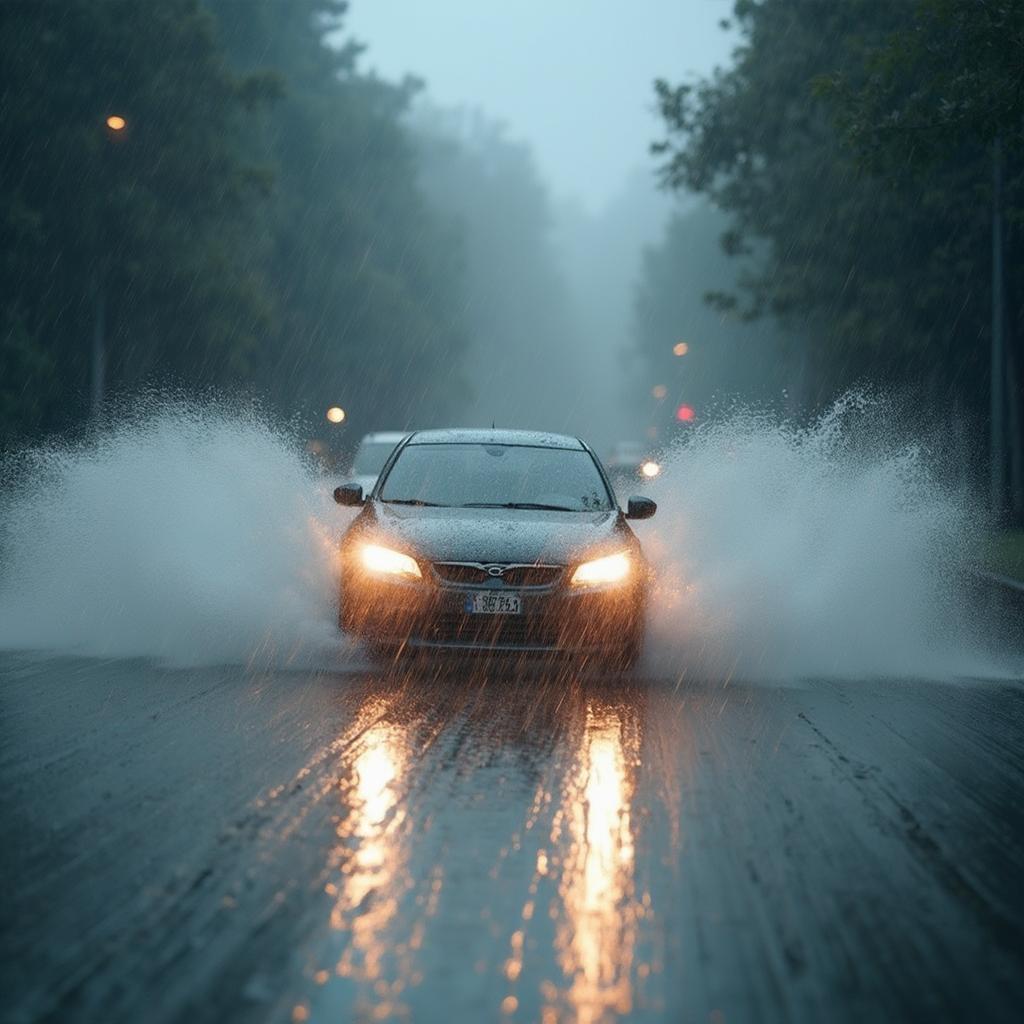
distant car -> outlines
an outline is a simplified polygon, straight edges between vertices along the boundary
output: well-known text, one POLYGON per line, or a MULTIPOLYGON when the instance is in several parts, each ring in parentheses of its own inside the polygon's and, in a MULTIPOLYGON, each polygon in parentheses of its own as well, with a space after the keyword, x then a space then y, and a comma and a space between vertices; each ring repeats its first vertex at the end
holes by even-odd
POLYGON ((606 462, 607 469, 617 489, 634 485, 638 482, 648 482, 661 474, 661 465, 659 459, 652 454, 648 446, 636 441, 620 441, 615 444, 606 462))
POLYGON ((626 520, 647 519, 657 511, 654 501, 640 497, 630 499, 625 513, 619 508, 605 472, 592 450, 576 437, 514 430, 431 430, 412 433, 392 453, 368 499, 358 484, 341 485, 334 491, 337 503, 362 507, 342 539, 339 627, 366 640, 377 651, 436 650, 572 654, 625 668, 634 663, 642 648, 649 571, 639 542, 626 520))
POLYGON ((396 445, 407 436, 407 432, 388 431, 367 434, 361 440, 355 454, 347 482, 358 484, 367 495, 373 488, 380 472, 396 445))

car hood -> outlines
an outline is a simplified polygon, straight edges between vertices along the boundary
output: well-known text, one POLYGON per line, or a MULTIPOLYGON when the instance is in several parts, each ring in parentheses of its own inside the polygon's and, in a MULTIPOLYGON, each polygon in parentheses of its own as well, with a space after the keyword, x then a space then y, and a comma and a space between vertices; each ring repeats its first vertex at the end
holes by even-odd
POLYGON ((468 509, 397 506, 374 503, 368 507, 364 529, 377 535, 384 544, 390 541, 429 561, 450 561, 569 564, 627 541, 629 534, 617 511, 582 513, 534 510, 468 509))

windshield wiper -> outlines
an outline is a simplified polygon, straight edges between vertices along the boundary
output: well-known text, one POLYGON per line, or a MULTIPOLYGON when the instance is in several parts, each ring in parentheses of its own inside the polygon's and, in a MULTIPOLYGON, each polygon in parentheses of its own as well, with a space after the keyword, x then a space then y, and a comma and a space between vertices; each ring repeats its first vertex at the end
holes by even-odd
POLYGON ((449 507, 437 503, 415 499, 380 499, 385 503, 391 504, 424 507, 449 507))
POLYGON ((495 508, 537 510, 568 511, 576 512, 585 510, 560 505, 524 502, 489 503, 475 502, 459 506, 466 508, 495 508))

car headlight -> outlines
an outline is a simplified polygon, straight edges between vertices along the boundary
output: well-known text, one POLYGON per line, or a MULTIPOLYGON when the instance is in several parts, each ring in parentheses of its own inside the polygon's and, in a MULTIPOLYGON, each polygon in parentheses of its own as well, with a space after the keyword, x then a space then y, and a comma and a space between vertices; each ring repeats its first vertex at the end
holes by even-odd
POLYGON ((359 552, 360 562, 364 569, 376 574, 421 578, 421 572, 417 562, 411 557, 403 553, 379 545, 367 543, 363 545, 359 552))
POLYGON ((647 460, 641 465, 640 470, 641 475, 648 479, 652 479, 660 474, 661 470, 660 464, 653 460, 647 460))
POLYGON ((577 567, 571 579, 572 585, 594 585, 615 583, 624 580, 629 574, 631 566, 629 556, 625 551, 583 563, 577 567))

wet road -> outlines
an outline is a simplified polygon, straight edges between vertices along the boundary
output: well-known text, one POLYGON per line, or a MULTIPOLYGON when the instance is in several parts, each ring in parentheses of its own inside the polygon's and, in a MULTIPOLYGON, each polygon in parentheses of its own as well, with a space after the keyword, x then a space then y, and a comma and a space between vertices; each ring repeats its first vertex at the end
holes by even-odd
POLYGON ((140 662, 4 657, 0 661, 0 812, 3 828, 3 1012, 10 1021, 336 1021, 384 1019, 498 1021, 1012 1020, 1024 999, 1024 690, 1019 683, 817 682, 780 686, 639 680, 624 684, 541 673, 517 680, 495 665, 445 674, 259 670, 235 667, 171 670, 140 662))

